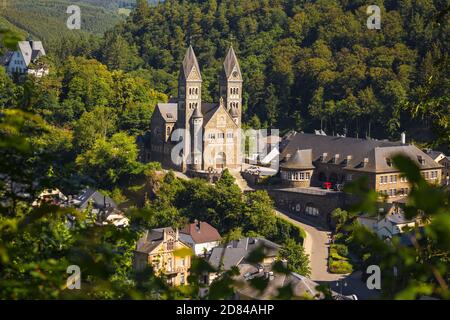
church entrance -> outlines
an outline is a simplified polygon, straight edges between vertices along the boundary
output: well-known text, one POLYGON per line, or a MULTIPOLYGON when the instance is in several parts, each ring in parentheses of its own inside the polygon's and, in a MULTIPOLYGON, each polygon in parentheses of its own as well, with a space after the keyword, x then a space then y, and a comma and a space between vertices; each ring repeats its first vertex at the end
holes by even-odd
POLYGON ((221 152, 217 154, 215 162, 216 164, 216 169, 224 169, 226 166, 226 154, 223 152, 221 152))

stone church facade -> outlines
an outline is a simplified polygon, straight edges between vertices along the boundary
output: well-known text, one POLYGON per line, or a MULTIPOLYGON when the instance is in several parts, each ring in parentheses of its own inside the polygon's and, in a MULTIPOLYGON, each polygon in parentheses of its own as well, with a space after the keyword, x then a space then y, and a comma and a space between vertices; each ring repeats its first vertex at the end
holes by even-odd
POLYGON ((187 51, 182 64, 178 81, 178 98, 172 100, 168 103, 158 103, 151 120, 150 147, 146 155, 147 160, 162 162, 163 166, 175 169, 183 172, 192 171, 200 172, 204 171, 221 170, 225 168, 234 169, 241 169, 241 138, 242 106, 242 75, 237 57, 233 48, 230 48, 224 62, 219 78, 219 89, 220 99, 219 103, 206 103, 202 101, 202 78, 199 65, 193 49, 190 45, 187 51))

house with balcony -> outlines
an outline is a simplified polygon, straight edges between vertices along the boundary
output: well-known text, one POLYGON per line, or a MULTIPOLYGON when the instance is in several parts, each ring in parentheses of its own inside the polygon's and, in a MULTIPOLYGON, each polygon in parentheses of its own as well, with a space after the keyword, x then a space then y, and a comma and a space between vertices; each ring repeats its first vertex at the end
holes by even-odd
POLYGON ((191 265, 191 256, 179 254, 181 252, 192 252, 190 246, 182 241, 179 236, 179 231, 170 227, 165 228, 160 228, 151 230, 147 230, 137 243, 136 249, 134 253, 133 267, 137 272, 142 271, 150 266, 157 275, 166 277, 169 284, 175 286, 184 285, 188 284, 187 279, 191 265))

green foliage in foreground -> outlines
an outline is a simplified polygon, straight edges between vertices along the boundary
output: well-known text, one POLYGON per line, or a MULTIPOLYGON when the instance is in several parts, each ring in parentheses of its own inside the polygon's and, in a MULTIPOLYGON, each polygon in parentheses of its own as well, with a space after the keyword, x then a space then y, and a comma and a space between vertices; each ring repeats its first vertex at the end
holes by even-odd
MULTIPOLYGON (((415 226, 410 232, 412 236, 412 246, 408 247, 401 244, 399 238, 394 237, 391 242, 386 242, 364 227, 354 223, 349 227, 350 235, 348 240, 352 247, 352 251, 358 252, 364 261, 363 269, 372 264, 376 264, 380 266, 382 274, 382 293, 386 298, 407 299, 413 299, 426 295, 446 299, 450 299, 449 281, 450 277, 450 189, 428 184, 422 176, 416 164, 406 157, 398 156, 393 159, 394 164, 411 183, 411 192, 404 210, 407 219, 418 218, 425 223, 424 227, 415 226)), ((376 192, 372 190, 365 190, 366 181, 360 181, 347 189, 364 197, 363 201, 352 210, 354 215, 364 212, 374 215, 378 214, 376 199, 376 192)))
POLYGON ((311 272, 309 265, 309 257, 305 254, 304 249, 302 244, 296 242, 292 239, 289 239, 282 248, 280 252, 280 258, 284 259, 288 261, 287 268, 291 271, 305 276, 309 276, 311 272))

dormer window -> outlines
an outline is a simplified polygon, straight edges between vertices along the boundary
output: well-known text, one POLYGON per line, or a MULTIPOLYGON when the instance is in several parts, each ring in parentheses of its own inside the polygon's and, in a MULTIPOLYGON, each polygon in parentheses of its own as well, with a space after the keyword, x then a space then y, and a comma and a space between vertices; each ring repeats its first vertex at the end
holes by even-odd
POLYGON ((416 158, 418 158, 418 161, 420 165, 425 165, 425 159, 421 156, 420 155, 416 158))
POLYGON ((392 160, 390 158, 386 158, 386 162, 389 167, 392 167, 392 160))

